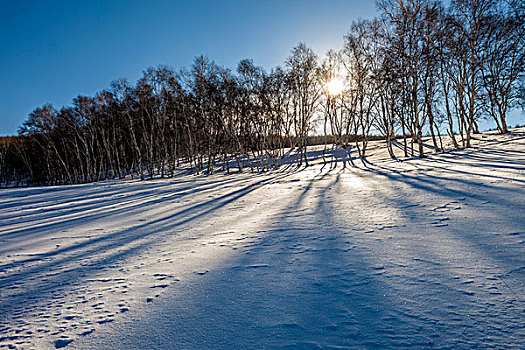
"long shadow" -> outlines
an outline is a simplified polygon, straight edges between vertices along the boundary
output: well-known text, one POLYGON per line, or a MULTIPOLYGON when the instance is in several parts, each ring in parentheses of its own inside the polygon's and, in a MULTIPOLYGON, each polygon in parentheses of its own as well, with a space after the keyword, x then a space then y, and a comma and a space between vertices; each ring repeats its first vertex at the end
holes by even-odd
MULTIPOLYGON (((243 180, 231 178, 217 184, 207 185, 200 185, 195 187, 189 186, 184 188, 184 192, 175 192, 175 189, 170 188, 152 193, 140 194, 135 194, 110 200, 109 204, 95 203, 88 207, 75 209, 66 211, 68 216, 85 212, 91 209, 91 212, 69 218, 60 217, 54 218, 54 222, 40 224, 36 227, 29 227, 25 229, 16 229, 11 232, 6 232, 2 233, 2 237, 9 237, 7 238, 34 236, 40 233, 45 233, 56 228, 67 229, 74 227, 80 223, 84 224, 102 219, 110 216, 121 215, 131 212, 147 204, 152 205, 162 203, 167 200, 165 196, 170 195, 170 200, 178 199, 208 190, 216 190, 218 186, 222 186, 226 187, 230 184, 234 184, 240 186, 251 181, 250 179, 243 179, 243 180), (128 204, 122 205, 123 200, 128 204)), ((122 188, 120 193, 125 192, 126 188, 122 188)), ((40 220, 45 220, 48 218, 41 218, 40 220)), ((161 184, 155 187, 162 187, 161 184)))
MULTIPOLYGON (((240 250, 220 267, 185 285, 185 290, 174 290, 174 295, 156 307, 140 323, 129 326, 137 332, 116 337, 121 347, 194 349, 199 348, 216 349, 275 348, 365 348, 370 349, 401 348, 405 349, 442 348, 512 347, 519 343, 519 306, 508 309, 504 297, 491 299, 494 303, 487 313, 487 305, 477 302, 477 297, 464 289, 473 283, 461 274, 479 262, 474 261, 466 266, 455 266, 447 246, 434 246, 431 234, 440 232, 417 233, 417 229, 381 234, 366 234, 367 223, 352 215, 353 211, 375 204, 398 210, 411 225, 413 216, 424 220, 413 224, 424 225, 427 218, 421 212, 425 196, 444 198, 455 196, 458 192, 441 194, 435 189, 441 184, 432 177, 418 187, 417 178, 412 178, 404 188, 398 182, 407 180, 402 174, 390 175, 396 180, 360 195, 344 188, 343 174, 365 177, 374 184, 380 181, 381 175, 375 179, 368 177, 374 170, 376 175, 387 173, 387 169, 352 170, 321 173, 300 186, 301 190, 287 203, 280 203, 281 210, 256 233, 250 231, 251 239, 240 250), (338 203, 339 196, 352 196, 350 202, 338 203), (423 199, 414 196, 413 186, 421 190, 423 199), (487 326, 492 330, 489 337, 485 332, 487 326), (490 310, 497 310, 500 314, 492 315, 490 310)), ((457 243, 472 240, 457 233, 451 228, 438 228, 444 237, 457 235, 457 243)), ((475 248, 473 258, 484 256, 483 248, 471 241, 475 248)), ((493 256, 486 266, 498 258, 493 256)), ((98 345, 104 345, 105 338, 98 345)))
MULTIPOLYGON (((439 202, 442 197, 437 193, 424 191, 419 197, 408 187, 399 186, 396 182, 384 182, 377 178, 377 182, 382 184, 374 190, 373 196, 384 202, 389 208, 396 209, 408 219, 411 226, 414 218, 419 218, 414 224, 423 229, 408 246, 390 249, 390 254, 403 255, 398 249, 413 249, 418 259, 407 263, 401 268, 406 271, 407 289, 398 293, 404 294, 406 305, 416 301, 424 303, 418 312, 432 309, 433 311, 418 321, 422 331, 439 335, 441 344, 449 346, 468 347, 484 344, 489 347, 501 347, 501 344, 519 344, 519 321, 514 320, 501 326, 502 319, 506 319, 508 311, 517 318, 523 305, 523 294, 519 292, 519 286, 525 285, 522 278, 509 270, 502 272, 509 268, 519 271, 525 269, 525 262, 520 254, 520 229, 522 238, 525 233, 524 220, 518 214, 510 212, 504 203, 498 208, 507 214, 505 221, 489 223, 482 217, 472 217, 475 221, 472 227, 477 229, 470 231, 464 226, 469 224, 469 218, 451 221, 449 226, 435 221, 437 232, 442 231, 439 236, 448 237, 458 243, 458 247, 452 247, 444 243, 437 245, 432 244, 432 236, 428 239, 429 244, 419 245, 420 241, 427 240, 426 235, 432 235, 433 227, 431 223, 434 219, 425 214, 432 202, 439 202), (485 328, 476 326, 481 322, 487 322, 494 330, 493 337, 485 335, 485 328), (494 304, 494 315, 486 313, 485 296, 494 304), (482 287, 480 291, 472 292, 463 290, 473 282, 471 278, 475 279, 476 287, 482 287), (425 289, 431 290, 438 286, 439 294, 430 293, 426 298, 420 298, 427 293, 425 289), (427 272, 418 265, 423 263, 434 265, 427 272), (514 290, 502 279, 508 277, 513 279, 514 290), (472 335, 472 339, 460 337, 454 338, 463 332, 472 335), (493 269, 494 277, 486 275, 486 269, 493 269), (504 234, 501 229, 509 230, 511 234, 504 234), (467 251, 457 250, 463 246, 467 247, 467 251), (501 292, 493 292, 496 288, 505 290, 501 292), (456 265, 455 260, 466 264, 456 265), (411 274, 416 281, 408 279, 411 274), (509 304, 516 305, 509 310, 509 304), (409 193, 403 193, 407 187, 409 193), (440 300, 439 304, 431 300, 440 300), (423 257, 431 257, 425 261, 423 257)), ((523 208, 523 203, 511 201, 516 209, 523 208)), ((383 256, 389 256, 388 249, 375 252, 383 256)), ((409 232, 418 231, 420 228, 410 228, 409 232)), ((395 246, 399 243, 394 240, 391 244, 395 246)), ((501 189, 494 189, 493 195, 501 189)))
MULTIPOLYGON (((306 183, 302 191, 262 231, 255 241, 243 248, 241 256, 232 258, 224 269, 212 271, 191 289, 192 294, 181 299, 177 296, 139 327, 140 331, 126 339, 122 344, 172 347, 176 341, 179 348, 249 348, 304 347, 419 348, 431 347, 433 342, 444 347, 470 347, 484 344, 490 347, 492 340, 479 333, 478 329, 466 329, 478 323, 503 321, 481 313, 468 314, 469 310, 477 310, 485 306, 474 305, 475 297, 449 289, 459 267, 444 263, 428 270, 434 275, 428 276, 413 263, 410 277, 398 277, 392 267, 379 264, 381 257, 396 250, 368 243, 366 247, 360 247, 364 225, 346 217, 345 208, 330 200, 330 196, 342 194, 342 173, 321 173, 306 183), (392 277, 411 282, 406 290, 390 281, 392 277), (434 295, 424 290, 440 290, 443 295, 434 295), (150 334, 170 335, 158 339, 150 334)), ((173 232, 179 226, 209 215, 225 205, 234 202, 269 183, 286 178, 292 173, 269 179, 262 179, 207 202, 194 204, 164 217, 87 242, 64 248, 60 253, 50 253, 49 258, 78 251, 75 255, 40 265, 0 280, 0 289, 18 280, 25 281, 44 272, 86 257, 93 257, 117 247, 124 249, 93 261, 93 266, 76 268, 50 279, 37 288, 42 298, 50 297, 64 279, 70 285, 87 274, 96 273, 99 268, 141 252, 158 239, 173 232), (143 239, 151 238, 150 242, 137 244, 143 239), (148 225, 154 225, 155 230, 148 230, 148 225)), ((373 191, 377 199, 415 218, 422 215, 418 210, 420 203, 401 193, 394 199, 389 197, 401 183, 420 190, 426 195, 443 198, 473 197, 472 189, 479 187, 479 182, 424 173, 412 175, 369 162, 367 168, 350 172, 364 179, 371 174, 388 177, 390 189, 373 191), (463 189, 442 188, 444 181, 451 181, 463 189)), ((443 229, 491 256, 492 261, 501 261, 506 266, 510 264, 500 256, 475 240, 475 235, 463 236, 451 229, 443 229)), ((35 291, 26 291, 12 297, 34 303, 35 291)), ((16 308, 7 301, 0 301, 0 310, 12 311, 16 308)), ((420 255, 436 256, 431 247, 418 248, 420 255)), ((507 324, 519 322, 520 313, 511 308, 507 312, 518 317, 518 321, 510 319, 507 324)), ((495 194, 483 195, 475 190, 477 199, 490 200, 495 194)), ((498 324, 492 323, 497 329, 496 340, 505 336, 498 324)), ((504 205, 516 205, 514 201, 497 198, 504 205)), ((407 267, 395 266, 403 272, 407 267)), ((26 263, 39 261, 28 259, 26 263)))
MULTIPOLYGON (((211 189, 216 190, 221 187, 229 187, 232 183, 239 187, 253 180, 247 179, 243 180, 232 179, 224 180, 220 185, 206 186, 197 186, 185 193, 175 192, 170 188, 161 193, 157 192, 148 196, 153 199, 146 202, 140 202, 128 200, 124 202, 132 204, 121 205, 120 202, 117 208, 116 205, 97 206, 96 212, 91 212, 76 216, 72 218, 58 217, 53 218, 54 222, 31 227, 24 229, 15 230, 11 233, 4 233, 1 237, 12 240, 17 239, 17 248, 20 249, 34 244, 36 238, 41 236, 45 238, 49 233, 49 229, 61 229, 61 230, 74 228, 79 224, 86 225, 108 217, 118 217, 122 215, 126 216, 130 213, 147 205, 151 206, 164 203, 167 200, 180 200, 185 196, 193 195, 197 193, 203 193, 211 189), (164 192, 172 197, 166 198, 164 192), (23 241, 28 241, 25 245, 23 241), (20 238, 24 239, 21 243, 20 238)), ((40 254, 36 258, 32 258, 15 262, 18 264, 44 256, 40 254)), ((158 216, 164 212, 170 210, 168 205, 163 211, 157 211, 158 216)), ((6 248, 0 251, 1 254, 10 250, 7 244, 6 248)), ((57 250, 56 253, 60 253, 63 250, 57 250)), ((4 266, 0 264, 0 271, 4 266)), ((71 213, 65 214, 69 217, 71 213)), ((122 201, 122 197, 118 200, 122 201)))
MULTIPOLYGON (((488 173, 473 172, 475 171, 470 172, 465 170, 460 170, 456 168, 453 168, 450 166, 455 164, 468 165, 465 163, 451 162, 443 161, 437 161, 432 163, 432 167, 446 172, 455 173, 465 175, 471 177, 475 177, 504 180, 516 182, 525 183, 525 180, 520 179, 515 177, 507 177, 488 173), (441 165, 437 165, 438 162, 441 165)), ((490 165, 491 168, 502 168, 511 169, 519 171, 521 170, 525 170, 525 167, 506 167, 494 165, 490 165)), ((482 168, 487 169, 488 165, 484 164, 485 165, 473 165, 474 168, 482 168)))
MULTIPOLYGON (((150 179, 142 181, 137 179, 110 180, 88 184, 69 185, 49 187, 35 187, 6 189, 5 191, 0 191, 0 210, 10 209, 11 208, 18 209, 20 206, 20 200, 16 198, 23 198, 25 206, 36 205, 43 205, 41 197, 45 198, 47 203, 54 204, 62 204, 67 203, 68 193, 76 196, 78 191, 89 190, 85 195, 85 199, 90 199, 94 200, 120 194, 129 190, 128 186, 140 187, 140 190, 133 195, 139 195, 150 192, 159 188, 165 188, 167 183, 179 185, 184 183, 193 184, 201 178, 207 177, 203 174, 190 179, 182 179, 178 177, 168 178, 160 178, 150 179), (18 192, 18 196, 13 196, 12 192, 18 192), (10 199, 1 201, 3 196, 10 199), (50 193, 56 193, 56 196, 51 196, 50 193), (34 201, 27 201, 28 198, 34 201)), ((205 185, 224 182, 224 180, 218 179, 207 179, 205 185)), ((252 173, 253 176, 262 175, 259 173, 252 173)))
MULTIPOLYGON (((504 188, 492 185, 480 187, 480 183, 474 182, 466 182, 463 191, 466 195, 449 203, 455 203, 461 206, 473 206, 470 211, 470 215, 474 215, 473 219, 477 220, 475 224, 471 223, 469 218, 465 217, 462 222, 449 230, 449 234, 470 246, 483 257, 489 257, 496 266, 510 268, 508 273, 525 270, 523 252, 519 253, 525 234, 525 223, 523 213, 525 209, 525 204, 515 188, 504 188), (483 220, 475 216, 477 211, 482 215, 483 220)), ((447 172, 441 176, 429 176, 429 174, 421 174, 419 179, 428 177, 434 188, 442 188, 442 191, 432 191, 432 197, 447 201, 451 199, 449 189, 442 185, 453 181, 447 172)), ((400 194, 391 205, 399 207, 408 212, 412 212, 411 216, 418 216, 417 210, 425 206, 425 202, 414 205, 406 202, 406 197, 400 194)), ((383 188, 385 193, 399 190, 399 186, 394 182, 384 184, 392 189, 383 188)), ((519 292, 512 291, 518 301, 525 299, 523 295, 519 296, 519 292)), ((410 181, 406 181, 400 176, 398 182, 414 186, 410 181)), ((502 273, 496 276, 503 280, 506 274, 502 273)), ((448 215, 446 210, 440 214, 448 215)), ((443 209, 447 205, 438 207, 443 209)), ((507 288, 511 288, 504 282, 507 288)), ((421 187, 426 191, 425 186, 421 187)), ((461 220, 461 215, 457 219, 461 220)), ((521 284, 525 286, 525 281, 521 284)))
MULTIPOLYGON (((212 348, 323 348, 352 347, 380 348, 409 343, 404 340, 395 340, 395 330, 390 330, 384 322, 392 312, 393 305, 384 299, 385 286, 372 272, 376 268, 367 263, 366 252, 356 248, 356 244, 347 237, 347 232, 356 228, 340 222, 326 198, 338 192, 334 187, 339 180, 338 174, 326 172, 309 180, 304 187, 258 234, 251 233, 254 240, 242 248, 242 252, 227 263, 225 267, 211 272, 200 282, 188 289, 194 292, 184 296, 177 294, 150 317, 139 332, 119 340, 119 344, 138 344, 143 347, 212 348), (166 334, 163 338, 147 337, 151 332, 166 334), (311 198, 318 198, 313 207, 309 208, 311 198), (321 181, 324 185, 319 191, 316 187, 321 181), (201 330, 196 337, 194 329, 201 330)), ((417 336, 410 340, 416 348, 428 342, 424 336, 417 336)))
MULTIPOLYGON (((522 164, 525 160, 525 155, 517 160, 508 160, 509 154, 502 154, 500 158, 496 158, 489 152, 485 152, 481 151, 477 154, 472 154, 468 155, 468 159, 472 160, 476 160, 482 163, 469 162, 463 161, 463 157, 443 155, 443 157, 435 157, 431 159, 432 162, 444 164, 453 164, 464 165, 475 168, 493 168, 509 170, 525 170, 525 165, 522 164)), ((482 175, 484 174, 472 173, 482 175)))
MULTIPOLYGON (((208 202, 202 202, 176 212, 166 217, 164 217, 134 226, 130 229, 119 231, 81 243, 55 250, 51 252, 43 253, 36 257, 18 261, 14 263, 0 266, 3 268, 9 268, 21 264, 40 260, 52 256, 60 255, 67 252, 84 248, 102 241, 111 240, 116 237, 122 236, 127 233, 146 228, 151 225, 155 225, 195 211, 202 207, 210 206, 210 208, 198 214, 194 214, 188 219, 178 221, 177 224, 181 225, 221 207, 270 182, 277 180, 292 174, 286 174, 274 178, 261 180, 216 198, 208 202)), ((111 213, 100 216, 96 215, 92 218, 91 222, 116 213, 111 213)), ((82 218, 71 220, 75 221, 82 220, 82 218)), ((249 179, 243 182, 250 182, 249 179)), ((161 199, 155 202, 162 202, 161 199)), ((241 186, 242 182, 237 185, 241 186)), ((144 204, 140 204, 139 208, 144 204)), ((60 226, 60 223, 55 224, 60 226)), ((69 221, 64 221, 68 223, 69 221)))
MULTIPOLYGON (((344 193, 342 172, 330 174, 326 172, 308 181, 296 196, 256 234, 251 232, 252 240, 220 268, 195 281, 153 310, 140 325, 137 332, 116 338, 121 346, 196 348, 218 349, 272 348, 362 348, 373 349, 396 348, 410 349, 433 348, 472 348, 483 344, 498 347, 503 343, 516 344, 516 336, 495 325, 492 338, 487 338, 482 327, 470 328, 487 318, 498 323, 498 318, 477 313, 484 306, 473 304, 474 296, 462 293, 452 281, 458 276, 455 267, 437 259, 431 245, 413 248, 417 261, 394 248, 404 240, 392 241, 392 245, 375 243, 376 237, 364 234, 365 225, 346 215, 345 205, 329 198, 344 193), (422 258, 438 260, 429 268, 422 268, 420 264, 433 263, 422 258)), ((373 191, 377 201, 406 210, 418 204, 400 194, 401 203, 388 197, 387 192, 373 191)), ((352 205, 368 205, 355 200, 352 205)))
MULTIPOLYGON (((380 175, 385 177, 392 181, 410 185, 415 188, 422 190, 441 196, 456 199, 461 197, 476 198, 481 201, 490 201, 494 199, 493 197, 482 193, 478 191, 474 193, 469 189, 463 189, 447 187, 445 189, 438 181, 445 181, 458 184, 459 187, 467 187, 474 188, 482 186, 486 187, 486 185, 473 180, 441 176, 434 175, 427 172, 414 175, 401 171, 377 164, 372 163, 367 160, 363 160, 366 166, 360 169, 372 174, 380 175)), ((513 189, 499 188, 503 192, 499 200, 511 206, 513 203, 506 200, 505 192, 513 192, 513 189)), ((443 171, 452 173, 457 172, 461 173, 461 171, 452 170, 446 167, 443 171)), ((357 173, 359 177, 364 175, 357 173)))
MULTIPOLYGON (((503 215, 500 220, 506 223, 507 230, 511 231, 518 238, 525 233, 523 216, 519 214, 525 210, 524 203, 516 202, 516 189, 511 187, 508 188, 494 185, 488 185, 472 180, 454 178, 455 174, 471 174, 468 172, 456 171, 456 169, 438 167, 439 171, 443 171, 442 175, 433 175, 433 172, 424 172, 417 175, 412 175, 367 161, 369 166, 363 169, 366 173, 370 173, 388 178, 391 182, 385 182, 384 186, 395 187, 401 185, 407 185, 415 189, 421 190, 424 194, 430 194, 435 198, 439 198, 443 201, 452 201, 462 205, 477 205, 481 207, 494 202, 499 206, 498 211, 490 213, 494 216, 503 215), (502 209, 513 208, 512 213, 498 214, 502 209), (461 189, 443 185, 453 183, 461 189), (514 220, 510 219, 515 216, 514 220)), ((500 239, 505 239, 496 232, 492 238, 486 238, 484 245, 480 243, 475 233, 457 236, 459 240, 467 241, 495 261, 499 262, 503 266, 509 266, 509 260, 502 257, 501 253, 487 242, 496 242, 500 239)), ((407 208, 412 207, 409 203, 404 203, 404 199, 401 197, 396 200, 405 205, 400 208, 407 208)), ((355 171, 356 176, 364 177, 359 171, 355 171)), ((475 177, 478 173, 473 173, 470 177, 475 177)), ((510 241, 514 237, 506 237, 510 241)), ((411 215, 417 217, 417 212, 411 215)), ((511 179, 517 183, 516 178, 511 179)), ((397 206, 393 202, 391 206, 397 206)), ((413 206, 416 210, 419 206, 413 206)), ((385 194, 389 191, 385 189, 385 194)))
MULTIPOLYGON (((192 180, 174 180, 168 179, 154 183, 149 182, 131 183, 137 189, 131 193, 129 187, 118 183, 111 187, 117 187, 113 189, 103 188, 93 188, 93 186, 86 186, 86 191, 89 190, 89 193, 83 193, 80 203, 76 203, 79 196, 78 192, 73 192, 71 196, 67 196, 62 192, 57 192, 57 199, 48 199, 49 207, 52 209, 57 206, 62 206, 76 200, 73 204, 67 207, 68 214, 73 214, 94 209, 98 211, 105 211, 106 208, 111 207, 124 201, 130 201, 134 202, 167 195, 182 196, 191 194, 195 192, 214 188, 218 185, 224 186, 230 183, 234 183, 240 180, 232 177, 231 179, 210 180, 199 184, 192 180), (191 183, 183 188, 175 187, 185 183, 191 183), (89 201, 89 203, 82 203, 82 202, 89 201), (110 198, 116 196, 118 198, 110 198)), ((2 216, 6 219, 15 218, 19 219, 25 216, 33 216, 43 213, 51 212, 44 207, 40 212, 27 214, 14 213, 12 216, 6 215, 2 216)), ((23 203, 23 206, 28 206, 37 205, 42 208, 42 202, 38 200, 38 196, 33 196, 36 197, 33 201, 23 203)), ((22 223, 26 221, 17 220, 17 223, 22 223)), ((49 195, 44 192, 47 199, 49 195)), ((35 221, 32 217, 29 221, 35 221)), ((254 178, 258 175, 254 173, 254 178)))
POLYGON ((38 296, 38 300, 44 299, 60 287, 73 284, 79 279, 90 273, 97 273, 101 267, 145 250, 165 235, 171 235, 176 228, 212 213, 220 208, 241 198, 269 183, 281 180, 293 174, 293 172, 279 174, 274 177, 260 180, 209 201, 195 204, 164 217, 122 230, 88 241, 72 245, 55 251, 42 254, 40 256, 19 261, 14 264, 5 264, 2 268, 10 268, 34 262, 41 262, 36 266, 30 267, 10 275, 0 278, 0 290, 13 284, 20 284, 35 279, 42 273, 55 270, 60 267, 65 267, 70 263, 88 258, 92 259, 89 267, 81 266, 72 268, 44 281, 37 286, 37 290, 24 291, 14 295, 8 300, 0 300, 0 307, 2 314, 7 314, 9 309, 19 307, 19 305, 13 305, 11 299, 22 300, 28 300, 24 307, 30 306, 32 297, 38 296), (59 257, 51 262, 43 260, 51 257, 59 257), (140 242, 139 246, 129 247, 136 242, 140 242), (117 253, 109 252, 115 248, 119 248, 117 253), (148 229, 151 224, 155 230, 148 229), (149 237, 153 238, 148 241, 143 241, 149 237))
MULTIPOLYGON (((453 155, 459 153, 465 155, 475 155, 481 150, 485 152, 488 150, 485 148, 495 145, 499 145, 522 140, 525 139, 524 133, 513 132, 514 137, 509 139, 485 140, 481 139, 482 143, 469 148, 465 148, 461 147, 456 149, 447 149, 443 154, 447 155, 448 154, 453 155)), ((491 149, 490 152, 495 153, 514 154, 521 155, 525 154, 525 151, 515 150, 497 150, 491 149)), ((404 146, 400 141, 396 140, 392 140, 392 145, 400 150, 404 150, 404 146)), ((410 144, 411 143, 407 142, 408 146, 408 153, 410 153, 410 144)), ((417 151, 414 147, 414 155, 417 151)), ((433 146, 428 147, 433 149, 433 146)), ((472 138, 476 140, 479 138, 472 138)), ((415 159, 418 157, 412 157, 415 159)))

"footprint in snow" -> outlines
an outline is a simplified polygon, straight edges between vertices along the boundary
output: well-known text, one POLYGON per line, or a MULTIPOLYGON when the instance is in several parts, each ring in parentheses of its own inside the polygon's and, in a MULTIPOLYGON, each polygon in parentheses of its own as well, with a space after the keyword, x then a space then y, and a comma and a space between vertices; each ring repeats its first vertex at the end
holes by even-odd
POLYGON ((472 296, 475 295, 475 292, 469 291, 461 291, 461 293, 468 296, 472 296))
POLYGON ((207 271, 209 270, 202 270, 198 271, 194 271, 193 273, 197 275, 204 275, 209 272, 207 271))
POLYGON ((166 274, 157 273, 153 275, 157 280, 163 280, 167 278, 168 277, 172 277, 174 276, 169 276, 166 274))
POLYGON ((96 322, 99 324, 103 324, 115 321, 112 319, 103 319, 96 322))
POLYGON ((85 331, 79 334, 79 336, 85 336, 90 334, 94 332, 95 330, 93 327, 92 329, 85 331))
POLYGON ((267 268, 271 267, 267 264, 252 264, 254 265, 236 266, 232 267, 232 269, 253 269, 263 268, 267 268))
POLYGON ((73 343, 73 339, 61 339, 54 341, 54 345, 56 349, 61 348, 63 348, 70 344, 72 341, 73 343))

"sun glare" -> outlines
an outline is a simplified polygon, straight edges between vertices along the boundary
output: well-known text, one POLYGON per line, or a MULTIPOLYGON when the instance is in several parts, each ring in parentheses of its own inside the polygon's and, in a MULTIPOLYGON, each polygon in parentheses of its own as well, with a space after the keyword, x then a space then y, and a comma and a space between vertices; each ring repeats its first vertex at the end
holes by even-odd
POLYGON ((344 86, 343 81, 340 79, 336 78, 332 78, 326 85, 329 95, 333 97, 341 94, 343 90, 344 86))

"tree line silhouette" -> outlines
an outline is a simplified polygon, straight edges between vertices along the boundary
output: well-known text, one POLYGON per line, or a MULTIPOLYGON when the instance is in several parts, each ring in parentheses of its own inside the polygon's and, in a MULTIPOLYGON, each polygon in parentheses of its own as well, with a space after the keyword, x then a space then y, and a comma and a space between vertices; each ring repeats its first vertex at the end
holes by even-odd
POLYGON ((242 60, 234 71, 221 66, 204 56, 196 57, 190 68, 176 69, 166 66, 149 67, 135 85, 122 78, 94 96, 77 96, 70 105, 58 109, 49 104, 34 109, 20 128, 19 136, 0 138, 0 182, 3 186, 73 184, 133 176, 142 179, 171 176, 183 165, 198 173, 213 173, 218 166, 225 171, 264 170, 279 168, 286 148, 294 148, 298 165, 308 165, 307 147, 312 141, 311 133, 324 134, 323 142, 355 147, 358 157, 366 157, 368 142, 376 135, 382 135, 391 158, 396 157, 392 143, 397 138, 402 139, 403 156, 425 156, 422 137, 429 133, 436 153, 444 150, 441 132, 446 132, 455 148, 470 147, 472 134, 479 132, 478 123, 481 118, 492 118, 500 134, 508 132, 506 118, 511 108, 523 108, 525 104, 525 29, 524 4, 518 0, 453 0, 447 9, 437 0, 382 0, 377 2, 380 14, 375 19, 354 21, 345 37, 343 50, 329 52, 321 59, 302 42, 293 49, 283 65, 266 71, 249 59, 242 60), (332 93, 327 85, 338 78, 343 85, 342 92, 332 93))

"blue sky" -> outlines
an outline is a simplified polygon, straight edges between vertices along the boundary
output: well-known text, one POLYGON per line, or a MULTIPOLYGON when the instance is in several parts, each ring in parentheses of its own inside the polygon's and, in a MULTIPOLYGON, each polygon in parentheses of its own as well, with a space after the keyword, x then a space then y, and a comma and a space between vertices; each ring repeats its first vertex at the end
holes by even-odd
MULTIPOLYGON (((88 1, 66 0, 61 1, 45 0, 0 0, 0 135, 15 135, 19 127, 33 109, 48 102, 58 107, 70 104, 77 94, 92 95, 108 86, 116 78, 127 78, 134 82, 147 67, 164 64, 179 68, 190 65, 194 57, 203 54, 223 65, 234 69, 241 59, 250 58, 267 69, 283 63, 293 47, 303 41, 322 56, 328 49, 340 49, 343 44, 343 36, 355 19, 373 17, 376 13, 375 0, 316 0, 200 1, 92 0, 88 1)), ((509 125, 525 122, 523 112, 515 111, 509 119, 509 125)), ((495 126, 491 121, 479 123, 482 129, 495 126)))
POLYGON ((18 128, 34 108, 49 102, 58 107, 69 104, 77 94, 92 95, 105 88, 116 78, 126 78, 135 81, 148 66, 165 64, 178 68, 190 65, 195 56, 205 54, 218 63, 234 69, 242 58, 253 58, 256 63, 268 69, 283 62, 294 45, 301 41, 305 42, 321 56, 329 49, 342 48, 343 37, 353 20, 375 16, 375 0, 308 1, 126 1, 122 0, 90 1, 20 1, 0 0, 0 135, 16 134, 18 128))

